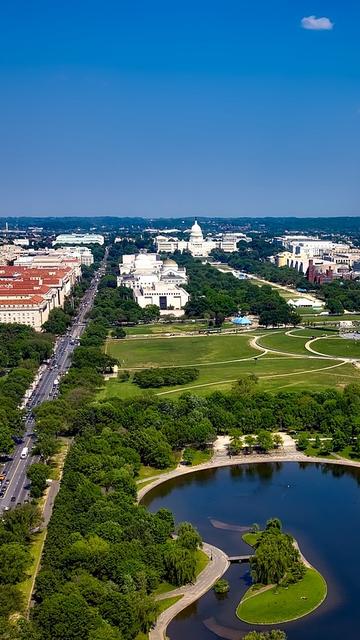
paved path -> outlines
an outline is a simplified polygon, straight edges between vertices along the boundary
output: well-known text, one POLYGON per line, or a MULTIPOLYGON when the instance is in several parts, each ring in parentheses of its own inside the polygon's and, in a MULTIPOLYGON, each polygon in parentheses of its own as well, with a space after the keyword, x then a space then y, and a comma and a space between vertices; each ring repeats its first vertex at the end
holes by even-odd
POLYGON ((164 640, 167 627, 173 618, 181 611, 206 593, 225 572, 229 566, 229 562, 226 554, 221 550, 209 544, 203 543, 203 551, 209 556, 210 560, 205 569, 199 575, 194 585, 186 585, 163 595, 161 599, 178 595, 184 596, 180 600, 160 614, 157 620, 155 627, 149 632, 149 640, 164 640))

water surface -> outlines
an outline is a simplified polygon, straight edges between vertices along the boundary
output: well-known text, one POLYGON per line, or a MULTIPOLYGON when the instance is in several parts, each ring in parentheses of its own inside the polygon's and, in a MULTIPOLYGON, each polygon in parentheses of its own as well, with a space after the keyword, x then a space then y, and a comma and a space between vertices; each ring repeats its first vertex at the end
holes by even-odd
MULTIPOLYGON (((171 480, 157 487, 142 500, 152 512, 164 506, 172 510, 177 522, 185 520, 192 522, 199 530, 204 540, 221 548, 230 555, 249 553, 249 548, 241 539, 242 531, 256 522, 263 526, 268 518, 279 516, 285 529, 297 539, 305 556, 326 578, 329 592, 326 601, 317 611, 298 621, 281 625, 290 640, 346 640, 359 638, 358 624, 360 617, 360 560, 359 543, 360 521, 360 470, 346 467, 308 463, 266 463, 221 468, 198 472, 171 480)), ((230 592, 224 597, 217 596, 212 590, 178 615, 168 627, 169 640, 213 640, 219 637, 237 640, 254 627, 241 622, 235 617, 235 608, 250 583, 249 565, 232 565, 224 576, 230 583, 230 592)))

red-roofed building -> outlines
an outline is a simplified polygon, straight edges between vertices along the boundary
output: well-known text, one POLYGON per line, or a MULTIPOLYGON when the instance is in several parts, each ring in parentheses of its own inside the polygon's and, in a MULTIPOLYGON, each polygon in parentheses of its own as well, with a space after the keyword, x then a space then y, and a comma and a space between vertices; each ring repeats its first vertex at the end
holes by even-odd
POLYGON ((0 323, 15 323, 28 324, 39 332, 43 324, 48 318, 50 311, 55 308, 63 306, 66 298, 79 277, 79 261, 75 260, 73 265, 69 264, 58 266, 0 266, 0 323))

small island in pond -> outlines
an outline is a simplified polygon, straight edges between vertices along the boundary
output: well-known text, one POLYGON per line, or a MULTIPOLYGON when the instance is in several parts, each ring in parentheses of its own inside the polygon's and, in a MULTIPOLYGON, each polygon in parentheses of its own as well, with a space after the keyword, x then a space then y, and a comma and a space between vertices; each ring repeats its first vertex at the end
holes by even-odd
POLYGON ((267 522, 265 530, 244 534, 243 540, 253 547, 255 552, 250 561, 253 584, 245 593, 236 610, 237 617, 250 624, 269 624, 289 622, 304 616, 315 610, 325 600, 327 593, 327 585, 322 575, 307 562, 300 552, 297 544, 293 537, 283 532, 281 522, 275 517, 267 522))

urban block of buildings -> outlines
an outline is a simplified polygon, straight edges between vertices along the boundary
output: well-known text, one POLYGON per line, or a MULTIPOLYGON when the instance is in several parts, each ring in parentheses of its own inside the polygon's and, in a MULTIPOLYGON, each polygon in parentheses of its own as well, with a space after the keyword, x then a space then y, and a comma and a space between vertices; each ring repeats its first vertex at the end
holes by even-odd
POLYGON ((127 287, 132 290, 134 300, 143 308, 149 305, 155 305, 159 307, 161 315, 171 315, 179 316, 184 315, 182 311, 189 299, 189 295, 183 286, 187 282, 186 269, 179 266, 174 260, 168 259, 162 260, 159 254, 142 252, 138 254, 124 255, 119 266, 120 274, 117 279, 117 285, 127 287))
POLYGON ((37 331, 41 331, 42 326, 47 320, 52 309, 63 306, 66 298, 70 295, 72 288, 81 276, 81 264, 89 265, 93 263, 93 255, 87 247, 68 247, 60 249, 43 249, 39 250, 25 249, 18 245, 8 244, 0 246, 0 322, 26 324, 32 327, 37 331))
POLYGON ((156 236, 156 245, 158 253, 169 253, 188 251, 195 257, 207 257, 213 249, 221 249, 225 252, 230 253, 237 250, 237 243, 239 239, 244 239, 247 237, 243 234, 221 234, 220 239, 204 238, 202 230, 196 219, 190 231, 189 241, 181 240, 177 236, 161 235, 156 236))
POLYGON ((286 251, 278 254, 275 258, 277 266, 286 266, 294 268, 305 275, 310 282, 319 283, 330 282, 336 278, 350 279, 359 275, 360 267, 360 250, 348 244, 335 242, 318 238, 298 235, 299 236, 285 236, 279 239, 285 247, 286 251))

